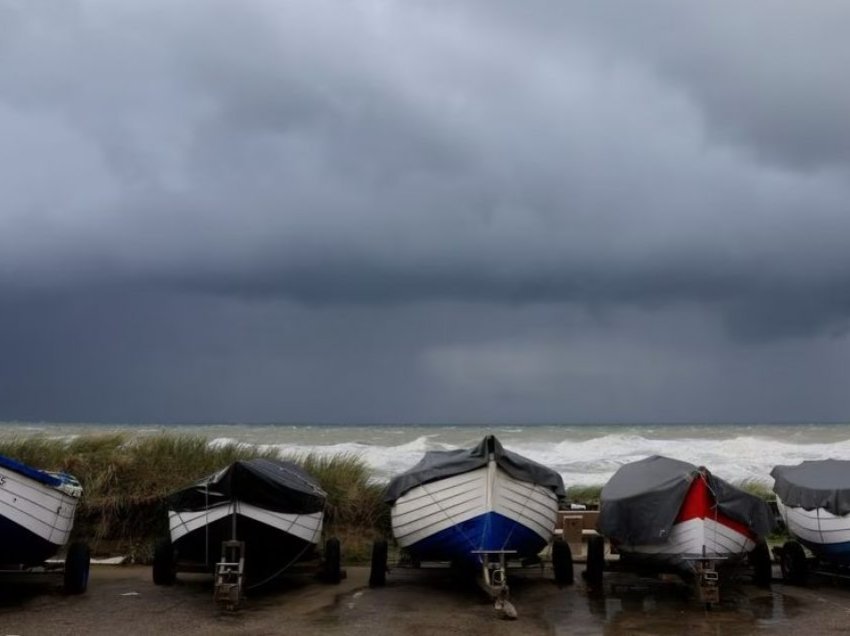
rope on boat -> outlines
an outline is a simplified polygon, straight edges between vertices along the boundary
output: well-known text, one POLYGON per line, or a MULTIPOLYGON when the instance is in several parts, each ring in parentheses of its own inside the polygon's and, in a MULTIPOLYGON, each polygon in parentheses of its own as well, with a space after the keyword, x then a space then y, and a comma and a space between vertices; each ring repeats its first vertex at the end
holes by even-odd
MULTIPOLYGON (((437 499, 435 499, 432 493, 428 491, 424 483, 421 487, 438 509, 450 523, 453 521, 452 517, 444 510, 437 499)), ((470 548, 474 550, 477 548, 474 543, 465 532, 461 529, 459 525, 453 524, 458 530, 469 545, 470 548)))
POLYGON ((205 508, 204 512, 205 530, 205 552, 204 550, 205 558, 205 566, 209 566, 209 482, 205 482, 205 508))
MULTIPOLYGON (((518 519, 515 519, 501 547, 504 550, 510 539, 514 531, 519 523, 518 519)), ((532 489, 529 490, 529 493, 526 497, 518 516, 520 517, 524 516, 524 513, 528 506, 528 502, 530 501, 533 488, 537 486, 537 484, 532 484, 532 489)))
POLYGON ((279 576, 299 560, 307 551, 312 544, 312 543, 307 542, 300 552, 281 568, 263 580, 253 583, 245 588, 247 590, 251 590, 266 584, 279 576))
MULTIPOLYGON (((307 541, 301 551, 291 560, 280 569, 268 577, 247 587, 248 590, 261 586, 276 578, 288 569, 302 557, 313 543, 307 541)), ((288 534, 293 534, 290 532, 292 529, 301 515, 296 515, 293 519, 287 531, 288 534)), ((314 534, 314 539, 319 532, 317 527, 316 531, 314 534)))
POLYGON ((713 498, 714 522, 713 532, 714 538, 713 536, 715 548, 718 544, 717 537, 718 529, 719 503, 717 493, 712 489, 711 484, 705 472, 701 470, 699 474, 706 488, 713 498))

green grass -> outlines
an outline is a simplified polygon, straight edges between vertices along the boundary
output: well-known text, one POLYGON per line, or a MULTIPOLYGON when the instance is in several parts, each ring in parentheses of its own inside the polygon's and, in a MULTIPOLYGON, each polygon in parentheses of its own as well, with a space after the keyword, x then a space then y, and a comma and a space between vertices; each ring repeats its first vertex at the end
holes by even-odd
POLYGON ((775 501, 776 496, 771 487, 764 483, 751 479, 735 482, 735 486, 751 494, 761 498, 767 501, 775 501))
POLYGON ((598 505, 600 500, 600 494, 602 489, 602 485, 592 485, 588 486, 571 486, 566 489, 566 497, 568 502, 572 503, 590 505, 598 505))

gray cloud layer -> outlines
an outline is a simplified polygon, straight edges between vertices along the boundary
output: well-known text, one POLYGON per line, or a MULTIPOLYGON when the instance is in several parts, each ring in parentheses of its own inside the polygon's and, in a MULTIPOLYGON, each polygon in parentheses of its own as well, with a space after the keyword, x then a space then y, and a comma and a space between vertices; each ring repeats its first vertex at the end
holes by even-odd
MULTIPOLYGON (((492 401, 515 419, 570 419, 569 401, 556 386, 570 381, 545 350, 561 351, 582 338, 600 345, 598 356, 617 359, 593 322, 628 351, 647 347, 675 357, 683 342, 652 338, 643 320, 634 326, 624 316, 653 316, 668 334, 682 314, 692 337, 725 352, 686 381, 700 383, 739 354, 732 346, 758 345, 760 365, 782 348, 808 342, 798 353, 813 366, 823 354, 822 342, 845 348, 850 313, 850 83, 843 81, 850 8, 840 1, 777 7, 774 3, 0 2, 0 169, 4 175, 0 210, 0 293, 7 311, 3 320, 17 336, 0 376, 15 379, 15 366, 31 356, 30 380, 14 379, 17 390, 0 397, 0 417, 493 417, 454 398, 445 380, 460 367, 496 392, 501 381, 486 375, 479 362, 513 351, 538 388, 492 401), (233 344, 225 358, 234 370, 247 368, 254 320, 269 330, 283 305, 301 343, 315 339, 337 342, 311 385, 337 386, 363 359, 374 360, 362 408, 338 396, 289 410, 260 382, 237 397, 235 407, 201 408, 181 393, 196 382, 198 395, 212 395, 217 384, 203 373, 174 378, 174 395, 154 381, 148 410, 126 384, 108 372, 158 341, 205 343, 183 353, 200 368, 203 351, 219 340, 233 344), (390 314, 403 321, 396 340, 381 345, 398 366, 411 369, 407 384, 390 372, 385 379, 375 355, 329 336, 341 326, 318 319, 328 311, 380 325, 390 314), (98 333, 92 367, 51 366, 44 332, 54 351, 79 354, 71 342, 87 326, 98 333), (551 328, 562 314, 592 317, 542 342, 516 319, 523 307, 551 328), (115 391, 133 393, 122 410, 120 403, 99 409, 94 380, 102 372, 115 391), (47 377, 56 395, 75 395, 50 410, 38 410, 38 378, 47 377), (473 342, 475 330, 456 326, 472 315, 494 322, 492 338, 485 344, 473 342), (379 386, 388 386, 398 403, 369 413, 379 386), (233 308, 232 323, 206 314, 207 303, 233 308), (413 317, 438 305, 443 327, 413 317), (15 317, 42 332, 13 329, 15 317), (432 333, 452 334, 450 348, 432 333)), ((719 417, 781 417, 788 411, 741 394, 719 417)), ((624 405, 646 403, 640 417, 649 419, 661 388, 620 381, 624 405)), ((578 418, 627 418, 605 401, 586 404, 578 418)), ((830 404, 823 417, 840 417, 849 404, 818 394, 830 404)), ((277 358, 254 351, 274 375, 288 374, 277 358)), ((690 396, 704 417, 714 417, 707 397, 690 396)), ((133 372, 156 375, 166 362, 149 361, 133 372)), ((242 386, 235 378, 219 380, 221 386, 242 386)), ((305 352, 299 365, 316 364, 305 352)))

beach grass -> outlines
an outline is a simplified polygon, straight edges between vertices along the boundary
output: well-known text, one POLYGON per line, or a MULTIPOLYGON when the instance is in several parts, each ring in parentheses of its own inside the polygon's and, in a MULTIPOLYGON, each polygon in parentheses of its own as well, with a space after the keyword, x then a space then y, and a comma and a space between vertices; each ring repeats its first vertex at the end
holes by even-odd
POLYGON ((598 506, 602 489, 602 485, 585 485, 581 486, 571 486, 566 489, 566 499, 569 503, 582 504, 590 506, 598 506))
MULTIPOLYGON (((138 561, 149 560, 156 540, 167 533, 167 495, 235 461, 257 457, 279 458, 279 450, 240 444, 210 444, 204 437, 168 434, 135 437, 119 434, 84 435, 69 440, 44 437, 31 437, 0 440, 0 454, 44 470, 68 472, 79 480, 84 490, 77 512, 73 535, 89 542, 96 554, 123 553, 138 561)), ((372 481, 367 466, 358 458, 351 455, 323 456, 308 455, 289 457, 315 476, 328 495, 325 535, 347 539, 346 556, 354 560, 361 559, 375 537, 388 532, 388 511, 382 500, 383 486, 372 481)))
POLYGON ((737 487, 751 494, 766 500, 767 501, 776 501, 776 496, 771 487, 764 483, 753 479, 749 479, 747 480, 743 480, 735 484, 737 487))

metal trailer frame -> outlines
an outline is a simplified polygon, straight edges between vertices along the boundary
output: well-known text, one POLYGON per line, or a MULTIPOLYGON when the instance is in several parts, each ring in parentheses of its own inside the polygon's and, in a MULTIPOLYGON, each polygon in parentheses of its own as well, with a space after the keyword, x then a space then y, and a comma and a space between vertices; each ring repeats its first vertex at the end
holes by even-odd
POLYGON ((774 559, 780 566, 783 582, 790 585, 805 586, 812 576, 819 576, 835 581, 850 581, 850 564, 835 563, 818 556, 795 538, 791 538, 781 546, 774 546, 772 550, 774 559))
MULTIPOLYGON (((475 582, 490 598, 494 604, 494 609, 499 617, 507 619, 517 619, 518 613, 510 598, 510 588, 507 574, 512 571, 535 571, 543 575, 549 562, 555 574, 555 582, 561 585, 571 585, 573 581, 572 561, 569 546, 555 538, 550 547, 556 542, 562 543, 561 549, 552 551, 553 558, 547 560, 539 556, 520 558, 515 550, 474 550, 469 552, 480 557, 480 564, 475 575, 475 582)), ((388 541, 379 539, 373 543, 370 577, 369 582, 370 587, 383 587, 386 582, 386 575, 393 570, 446 569, 457 568, 457 564, 450 561, 422 560, 414 559, 405 549, 399 549, 398 557, 391 565, 388 558, 388 541)))
MULTIPOLYGON (((594 594, 603 594, 603 571, 640 573, 659 578, 665 575, 675 575, 685 584, 689 584, 696 598, 708 608, 720 603, 721 570, 727 568, 717 568, 730 560, 725 556, 703 554, 687 557, 685 561, 690 562, 693 575, 692 582, 686 571, 674 564, 648 560, 644 563, 641 559, 621 561, 616 547, 595 529, 599 510, 568 510, 561 513, 562 536, 573 548, 573 553, 586 563, 584 578, 589 591, 594 594), (608 555, 606 559, 606 546, 608 555)), ((757 545, 758 554, 752 553, 750 557, 742 557, 743 563, 728 564, 736 570, 753 567, 756 585, 769 586, 772 577, 770 553, 765 542, 757 545)))
POLYGON ((21 580, 25 577, 28 580, 46 579, 62 575, 63 591, 67 594, 82 594, 87 590, 91 563, 89 545, 84 542, 72 542, 66 546, 66 553, 64 559, 49 559, 41 563, 30 565, 12 563, 0 564, 0 580, 21 580))
MULTIPOLYGON (((214 580, 213 601, 228 611, 236 611, 243 605, 248 589, 264 585, 285 572, 289 574, 314 574, 324 583, 337 584, 347 575, 341 567, 341 552, 339 539, 329 538, 325 543, 325 552, 320 556, 314 549, 307 555, 303 553, 273 576, 261 582, 248 585, 245 576, 245 550, 246 542, 242 540, 225 540, 221 542, 221 559, 213 564, 206 562, 183 561, 176 559, 170 536, 160 541, 155 550, 152 572, 154 585, 170 585, 174 583, 178 572, 212 574, 214 580)), ((234 511, 232 518, 233 527, 231 536, 236 536, 237 513, 234 511)))

